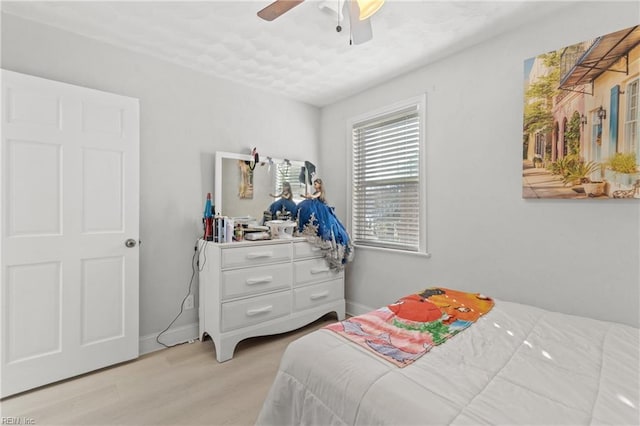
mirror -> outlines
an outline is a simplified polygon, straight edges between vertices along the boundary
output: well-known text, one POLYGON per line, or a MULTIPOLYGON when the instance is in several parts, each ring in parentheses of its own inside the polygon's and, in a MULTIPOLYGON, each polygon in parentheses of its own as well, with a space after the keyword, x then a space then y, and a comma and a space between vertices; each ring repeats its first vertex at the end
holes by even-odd
POLYGON ((253 163, 253 158, 249 155, 224 152, 216 152, 215 161, 214 203, 216 212, 229 217, 250 217, 261 223, 264 211, 278 198, 271 197, 270 194, 279 194, 282 189, 282 182, 288 181, 291 185, 295 203, 302 201, 300 194, 305 194, 305 184, 300 182, 299 178, 301 169, 304 165, 303 161, 260 157, 260 162, 251 170, 253 163))

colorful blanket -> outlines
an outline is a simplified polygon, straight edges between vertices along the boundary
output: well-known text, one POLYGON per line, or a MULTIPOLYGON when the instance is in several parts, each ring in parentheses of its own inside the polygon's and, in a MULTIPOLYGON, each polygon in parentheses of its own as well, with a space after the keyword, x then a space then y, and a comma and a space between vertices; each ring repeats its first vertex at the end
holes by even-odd
POLYGON ((450 338, 472 325, 477 319, 491 310, 495 302, 490 298, 478 293, 467 293, 440 287, 433 287, 402 298, 394 303, 363 315, 356 316, 324 327, 337 333, 398 366, 403 367, 412 363, 427 352, 434 346, 444 343, 450 338))

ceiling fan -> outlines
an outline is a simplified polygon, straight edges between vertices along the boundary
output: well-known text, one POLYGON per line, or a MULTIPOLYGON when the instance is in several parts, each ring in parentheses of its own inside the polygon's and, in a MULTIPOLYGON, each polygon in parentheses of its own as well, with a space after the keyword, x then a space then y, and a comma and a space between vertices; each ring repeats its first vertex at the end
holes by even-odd
MULTIPOLYGON (((347 9, 349 16, 351 35, 351 42, 354 44, 360 44, 372 39, 372 31, 369 18, 378 11, 384 3, 384 0, 328 0, 323 2, 325 6, 333 10, 338 14, 339 20, 341 20, 343 15, 343 8, 347 9), (334 8, 333 3, 338 4, 334 8)), ((265 7, 257 13, 259 17, 267 21, 272 21, 303 2, 305 0, 276 0, 265 7)), ((339 32, 342 30, 339 24, 335 29, 339 32)))

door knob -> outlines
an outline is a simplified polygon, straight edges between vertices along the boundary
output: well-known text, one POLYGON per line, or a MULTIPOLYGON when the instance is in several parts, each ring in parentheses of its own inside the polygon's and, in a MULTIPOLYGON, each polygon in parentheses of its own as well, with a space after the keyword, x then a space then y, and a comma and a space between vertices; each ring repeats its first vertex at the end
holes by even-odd
POLYGON ((133 239, 127 239, 125 242, 125 246, 129 248, 132 248, 136 246, 136 241, 133 239))

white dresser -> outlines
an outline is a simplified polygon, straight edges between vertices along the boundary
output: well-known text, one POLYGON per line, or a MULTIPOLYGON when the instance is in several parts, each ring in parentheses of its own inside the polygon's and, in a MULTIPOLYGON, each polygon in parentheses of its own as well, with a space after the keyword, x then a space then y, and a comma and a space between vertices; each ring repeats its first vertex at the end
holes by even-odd
POLYGON ((222 244, 207 242, 199 255, 199 333, 201 341, 206 333, 214 342, 217 360, 221 362, 231 359, 236 346, 241 340, 251 337, 275 334, 293 330, 312 322, 327 313, 335 312, 339 320, 345 319, 344 273, 330 270, 319 249, 309 244, 303 237, 284 240, 247 241, 222 244))

